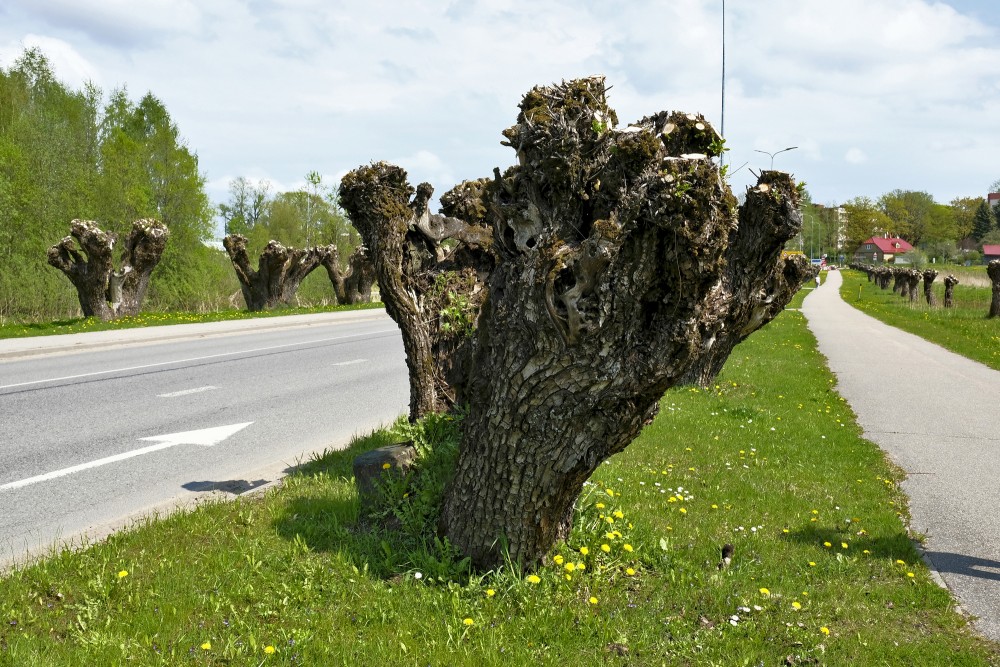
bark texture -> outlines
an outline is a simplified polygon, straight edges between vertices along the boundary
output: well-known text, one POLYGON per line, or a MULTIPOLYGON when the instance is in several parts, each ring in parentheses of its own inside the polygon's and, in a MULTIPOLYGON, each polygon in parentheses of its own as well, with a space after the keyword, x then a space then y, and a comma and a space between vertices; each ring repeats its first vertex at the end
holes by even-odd
POLYGON ((358 247, 352 254, 348 261, 348 265, 346 271, 340 268, 339 254, 335 246, 330 246, 331 251, 323 257, 322 264, 326 270, 333 287, 337 301, 339 305, 347 305, 361 303, 370 303, 372 299, 372 289, 375 282, 374 268, 365 251, 364 246, 358 247))
POLYGON ((247 249, 247 239, 241 235, 228 235, 223 240, 223 244, 232 262, 240 285, 248 311, 259 311, 269 309, 281 304, 291 304, 302 280, 322 263, 325 257, 334 251, 332 246, 313 247, 304 249, 286 247, 272 239, 259 256, 257 271, 251 267, 247 249))
POLYGON ((414 193, 400 168, 380 162, 349 173, 340 188, 342 202, 371 252, 386 309, 401 326, 411 371, 411 408, 441 409, 450 402, 466 406, 459 460, 442 508, 440 532, 483 569, 500 564, 505 546, 511 558, 530 567, 569 531, 574 502, 596 466, 629 444, 654 413, 665 390, 683 379, 701 357, 720 344, 719 366, 736 340, 774 317, 809 274, 805 267, 779 260, 782 246, 800 228, 797 193, 789 174, 765 171, 737 216, 736 201, 712 160, 723 147, 715 130, 699 115, 661 112, 618 130, 616 113, 606 105, 604 78, 597 77, 532 89, 522 100, 516 125, 503 132, 519 163, 491 180, 465 182, 441 198, 446 216, 432 216, 425 210, 431 187, 421 184, 414 193), (455 239, 454 246, 441 246, 444 237, 455 239))
POLYGON ((923 290, 926 301, 929 306, 936 306, 936 301, 932 286, 938 274, 937 270, 929 269, 925 269, 922 275, 923 277, 923 290))
POLYGON ((70 235, 49 249, 47 255, 48 263, 64 273, 76 288, 83 315, 107 320, 138 314, 148 286, 151 274, 162 257, 169 235, 169 229, 161 222, 152 218, 134 221, 121 250, 120 270, 114 268, 113 249, 117 239, 114 234, 102 231, 94 221, 72 220, 70 235))
POLYGON ((949 274, 944 280, 945 289, 943 302, 944 308, 949 308, 953 307, 953 294, 955 285, 959 284, 959 280, 953 275, 949 274))
POLYGON ((1000 316, 1000 260, 992 260, 987 267, 987 273, 992 283, 992 298, 988 317, 991 318, 1000 316))

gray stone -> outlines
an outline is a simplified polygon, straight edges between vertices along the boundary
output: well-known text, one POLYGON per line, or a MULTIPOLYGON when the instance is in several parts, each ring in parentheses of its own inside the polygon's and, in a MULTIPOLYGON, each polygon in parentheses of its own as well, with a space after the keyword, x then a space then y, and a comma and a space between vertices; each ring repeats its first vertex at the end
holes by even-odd
POLYGON ((353 470, 360 503, 359 516, 366 517, 379 498, 379 481, 386 473, 404 477, 412 467, 417 455, 416 449, 411 441, 370 450, 356 457, 353 462, 353 470))

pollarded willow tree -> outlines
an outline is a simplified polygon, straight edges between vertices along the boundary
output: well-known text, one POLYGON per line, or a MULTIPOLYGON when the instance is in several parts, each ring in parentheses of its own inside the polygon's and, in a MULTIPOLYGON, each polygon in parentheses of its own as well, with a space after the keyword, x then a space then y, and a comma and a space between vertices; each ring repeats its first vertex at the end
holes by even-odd
MULTIPOLYGON (((681 381, 727 331, 745 332, 787 301, 805 275, 781 258, 780 249, 801 227, 797 192, 789 175, 766 170, 740 210, 715 161, 723 141, 700 115, 661 112, 621 129, 607 101, 604 78, 594 77, 531 90, 522 100, 516 125, 503 132, 519 163, 491 179, 466 182, 442 196, 443 216, 429 213, 430 185, 410 186, 402 169, 382 162, 360 167, 343 178, 340 199, 370 251, 385 307, 402 329, 411 383, 411 418, 455 405, 466 409, 459 457, 441 509, 440 533, 482 568, 499 565, 504 545, 513 559, 530 567, 570 531, 573 504, 598 464, 625 448, 654 415, 665 390, 681 381), (730 269, 750 274, 748 281, 725 276, 730 269)), ((712 363, 719 366, 731 349, 730 344, 712 363)))
POLYGON ((339 305, 345 305, 371 302, 372 296, 372 290, 375 280, 374 268, 367 255, 363 246, 357 247, 348 259, 346 269, 341 269, 339 255, 336 245, 330 245, 330 251, 322 258, 321 263, 326 270, 339 305))
POLYGON ((260 254, 256 271, 251 267, 247 247, 247 238, 238 234, 231 234, 223 238, 223 244, 233 264, 248 311, 259 311, 269 309, 281 304, 291 303, 299 286, 306 276, 322 264, 334 246, 320 246, 302 249, 287 247, 272 239, 260 254))
POLYGON ((1000 317, 1000 260, 993 260, 987 266, 987 274, 991 281, 992 293, 991 303, 988 315, 989 318, 1000 317))
POLYGON ((75 287, 84 316, 95 316, 105 321, 119 317, 137 315, 148 287, 151 274, 163 255, 170 232, 162 222, 152 219, 135 220, 122 246, 119 269, 115 269, 113 251, 117 238, 115 234, 102 231, 94 221, 76 220, 71 221, 70 235, 49 249, 47 255, 48 263, 63 272, 75 287))

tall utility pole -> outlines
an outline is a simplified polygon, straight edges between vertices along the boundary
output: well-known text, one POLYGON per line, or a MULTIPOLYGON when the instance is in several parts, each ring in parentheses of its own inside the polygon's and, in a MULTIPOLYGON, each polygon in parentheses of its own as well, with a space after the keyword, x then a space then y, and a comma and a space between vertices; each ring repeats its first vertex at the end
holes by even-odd
POLYGON ((725 90, 726 68, 725 19, 725 0, 722 0, 722 66, 721 89, 721 107, 720 134, 723 139, 725 138, 724 124, 725 114, 725 90))

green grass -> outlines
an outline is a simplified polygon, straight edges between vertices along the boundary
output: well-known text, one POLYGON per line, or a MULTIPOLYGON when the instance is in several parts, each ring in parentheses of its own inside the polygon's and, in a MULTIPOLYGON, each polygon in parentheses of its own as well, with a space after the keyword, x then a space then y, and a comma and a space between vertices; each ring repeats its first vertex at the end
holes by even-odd
MULTIPOLYGON (((900 476, 874 445, 862 439, 851 412, 839 396, 800 314, 789 310, 737 348, 714 389, 677 388, 665 394, 660 415, 627 450, 600 467, 581 497, 575 531, 531 579, 509 567, 483 576, 454 576, 462 568, 424 551, 406 536, 360 530, 350 462, 358 452, 399 439, 390 429, 359 440, 347 451, 326 453, 262 496, 211 504, 127 531, 80 552, 59 553, 0 579, 0 664, 5 665, 686 665, 989 665, 1000 657, 997 646, 972 634, 946 591, 934 584, 908 536, 900 476), (736 547, 731 566, 719 570, 720 548, 728 542, 736 547)), ((424 433, 431 439, 455 438, 447 424, 424 433)))
MULTIPOLYGON (((954 290, 954 307, 946 309, 942 306, 944 289, 943 280, 945 273, 940 274, 933 284, 937 306, 929 307, 923 297, 921 282, 919 300, 912 303, 896 294, 891 289, 883 290, 868 282, 864 273, 845 269, 842 273, 844 279, 841 288, 841 296, 849 304, 886 323, 924 338, 956 353, 1000 371, 1000 319, 987 319, 992 291, 990 287, 972 287, 959 283, 954 290)), ((974 273, 985 277, 985 272, 974 273)), ((962 276, 955 274, 961 281, 962 276)))
POLYGON ((225 310, 201 313, 185 312, 163 313, 146 313, 131 317, 125 317, 105 322, 97 318, 77 318, 47 322, 0 325, 0 339, 65 334, 179 324, 200 323, 318 313, 383 307, 381 303, 365 303, 356 305, 277 308, 269 311, 251 312, 244 310, 225 310))

